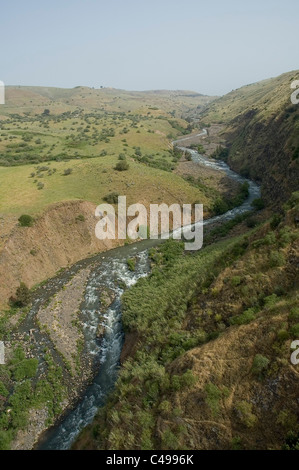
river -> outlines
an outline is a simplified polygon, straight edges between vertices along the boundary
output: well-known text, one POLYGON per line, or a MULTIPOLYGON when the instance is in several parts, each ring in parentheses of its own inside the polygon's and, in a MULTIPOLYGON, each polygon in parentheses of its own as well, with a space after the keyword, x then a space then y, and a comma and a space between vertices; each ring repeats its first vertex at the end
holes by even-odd
MULTIPOLYGON (((59 423, 45 432, 41 441, 37 447, 39 449, 65 450, 70 448, 72 444, 82 429, 92 422, 98 408, 104 405, 107 396, 114 386, 119 370, 120 356, 124 340, 121 319, 121 296, 123 292, 124 285, 129 288, 137 282, 139 278, 146 276, 149 272, 150 268, 148 253, 149 248, 158 244, 162 240, 144 240, 132 245, 123 246, 78 263, 68 270, 62 276, 50 280, 43 289, 43 299, 37 295, 30 313, 24 325, 24 329, 28 329, 41 303, 45 301, 44 292, 49 296, 53 295, 67 281, 68 277, 87 265, 93 265, 92 270, 88 280, 84 299, 81 306, 81 314, 84 321, 84 330, 86 345, 89 354, 97 359, 99 367, 95 378, 73 410, 67 412, 59 423), (115 299, 108 309, 102 309, 98 296, 99 286, 111 289, 115 294, 115 299), (98 312, 101 308, 104 315, 105 334, 101 342, 96 339, 96 332, 99 320, 98 312), (129 271, 126 259, 136 257, 136 271, 129 271)), ((221 215, 205 220, 204 225, 228 220, 251 209, 251 201, 260 196, 260 189, 255 183, 242 177, 230 169, 224 162, 208 159, 196 151, 180 147, 183 150, 190 152, 193 161, 211 168, 223 171, 231 178, 239 182, 249 181, 249 196, 243 204, 221 215)), ((186 137, 173 143, 177 144, 189 139, 186 137)), ((207 134, 205 130, 198 135, 207 134)), ((47 339, 42 338, 41 344, 47 339)))

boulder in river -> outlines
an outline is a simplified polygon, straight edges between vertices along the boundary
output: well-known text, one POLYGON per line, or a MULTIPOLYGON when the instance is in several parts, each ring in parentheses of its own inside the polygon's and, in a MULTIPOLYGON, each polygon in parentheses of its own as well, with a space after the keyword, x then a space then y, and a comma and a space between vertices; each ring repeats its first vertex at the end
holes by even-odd
POLYGON ((97 328, 96 336, 99 340, 100 339, 104 336, 105 330, 105 325, 103 323, 99 323, 98 327, 97 328))

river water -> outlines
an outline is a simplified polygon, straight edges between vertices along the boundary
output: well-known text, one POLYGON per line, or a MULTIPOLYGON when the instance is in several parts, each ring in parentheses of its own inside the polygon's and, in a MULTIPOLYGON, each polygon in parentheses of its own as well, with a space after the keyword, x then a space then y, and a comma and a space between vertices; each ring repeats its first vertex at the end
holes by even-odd
MULTIPOLYGON (((81 430, 92 422, 98 408, 104 405, 107 396, 112 389, 117 378, 119 368, 120 356, 124 340, 121 319, 121 296, 124 290, 124 286, 131 287, 142 277, 146 276, 149 272, 150 268, 148 253, 149 248, 157 245, 162 240, 144 240, 133 245, 123 246, 78 263, 58 277, 49 281, 43 288, 42 298, 38 294, 31 311, 23 326, 26 331, 31 327, 32 321, 42 302, 45 302, 45 291, 48 298, 65 284, 69 277, 87 265, 93 266, 87 283, 85 297, 81 306, 81 313, 84 323, 84 330, 87 352, 96 359, 99 366, 97 375, 73 410, 69 411, 58 424, 44 433, 43 437, 37 448, 41 449, 64 450, 69 449, 81 430), (98 295, 99 286, 114 291, 115 299, 109 308, 102 307, 98 295), (99 310, 103 314, 105 329, 104 338, 99 342, 96 337, 96 333, 99 321, 99 310), (127 258, 136 258, 136 271, 129 271, 127 264, 127 258)), ((260 196, 260 189, 255 183, 242 177, 233 171, 223 162, 209 159, 192 150, 180 146, 182 150, 190 151, 193 161, 205 166, 218 170, 224 171, 229 177, 239 182, 249 181, 249 197, 242 205, 223 214, 204 221, 204 225, 228 220, 251 209, 251 201, 260 196)), ((49 340, 41 337, 41 344, 49 340)), ((174 143, 182 142, 185 138, 174 143)))

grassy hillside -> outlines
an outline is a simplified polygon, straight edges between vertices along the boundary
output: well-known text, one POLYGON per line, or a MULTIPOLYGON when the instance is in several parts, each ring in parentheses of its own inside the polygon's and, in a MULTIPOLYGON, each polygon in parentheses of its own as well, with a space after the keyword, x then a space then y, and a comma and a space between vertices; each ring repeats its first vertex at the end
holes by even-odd
POLYGON ((34 87, 10 86, 6 88, 6 103, 5 107, 1 107, 1 114, 11 113, 13 109, 28 111, 40 106, 40 108, 52 106, 52 110, 60 112, 61 106, 66 110, 71 110, 76 107, 87 109, 123 112, 138 112, 142 110, 147 113, 151 111, 163 110, 174 115, 183 113, 202 107, 213 100, 214 98, 190 91, 179 90, 173 91, 164 90, 142 91, 129 91, 110 88, 99 88, 97 89, 81 86, 70 89, 49 87, 34 87))
POLYGON ((133 114, 127 113, 83 110, 79 109, 52 114, 50 108, 44 108, 39 114, 38 109, 30 114, 24 116, 18 107, 19 114, 13 114, 1 120, 0 147, 0 164, 6 166, 28 163, 77 158, 87 158, 99 156, 107 153, 113 155, 123 152, 127 154, 135 154, 136 148, 142 147, 143 154, 151 154, 153 159, 169 158, 169 139, 185 131, 188 124, 180 119, 176 120, 164 114, 133 114))
POLYGON ((129 164, 129 170, 120 172, 114 169, 119 158, 112 156, 105 156, 92 159, 87 161, 75 160, 68 162, 55 162, 40 166, 45 171, 38 171, 38 165, 32 165, 4 168, 0 168, 0 213, 5 214, 17 214, 28 213, 33 215, 39 213, 53 203, 69 200, 81 199, 100 204, 105 196, 112 192, 127 196, 127 203, 131 204, 140 201, 146 204, 163 202, 168 203, 192 203, 198 200, 205 204, 205 210, 210 205, 210 201, 205 195, 203 191, 191 185, 178 175, 145 166, 130 159, 129 164), (64 174, 69 168, 72 170, 71 174, 64 174), (38 189, 41 182, 45 186, 40 190, 38 189))
POLYGON ((223 125, 222 135, 225 139, 228 150, 226 157, 230 165, 237 171, 261 183, 262 187, 262 195, 269 204, 280 204, 290 197, 291 192, 298 189, 299 173, 299 106, 292 104, 290 99, 292 91, 290 86, 293 81, 299 78, 299 71, 293 71, 280 76, 241 88, 232 92, 212 103, 202 115, 202 120, 207 124, 219 123, 223 125))
POLYGON ((78 449, 221 449, 277 449, 284 445, 289 432, 298 433, 297 370, 290 361, 292 339, 297 338, 299 325, 297 264, 299 253, 299 230, 294 221, 299 213, 298 194, 296 192, 281 217, 276 216, 247 234, 207 247, 197 254, 185 255, 179 243, 169 242, 151 253, 155 268, 150 277, 139 281, 136 286, 127 291, 123 298, 123 321, 127 336, 123 357, 124 363, 115 389, 106 406, 100 410, 95 422, 84 431, 74 447, 78 449))
POLYGON ((299 70, 285 73, 277 77, 264 80, 263 81, 247 85, 241 88, 234 90, 213 102, 203 114, 204 118, 209 122, 220 122, 228 124, 238 116, 252 109, 256 110, 259 118, 263 118, 276 117, 279 112, 284 110, 286 105, 291 105, 290 97, 293 90, 289 87, 293 81, 298 79, 299 70))
POLYGON ((207 210, 217 195, 217 191, 205 191, 204 186, 200 189, 173 172, 181 155, 172 148, 171 140, 182 134, 191 132, 194 127, 183 118, 190 112, 204 106, 211 98, 195 93, 183 91, 164 91, 132 92, 110 89, 92 89, 85 87, 66 89, 38 87, 6 87, 6 104, 0 107, 0 214, 5 215, 37 214, 46 209, 48 205, 62 201, 81 199, 100 204, 109 193, 127 194, 130 203, 141 202, 191 203, 199 201, 205 204, 207 210), (117 171, 113 168, 118 164, 128 166, 127 171, 117 171))

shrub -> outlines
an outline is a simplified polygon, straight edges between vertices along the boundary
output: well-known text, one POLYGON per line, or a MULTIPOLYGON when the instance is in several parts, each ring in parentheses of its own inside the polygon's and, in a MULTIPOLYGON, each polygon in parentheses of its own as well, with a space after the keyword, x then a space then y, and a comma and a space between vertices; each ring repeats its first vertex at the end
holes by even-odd
POLYGON ((280 223, 282 219, 282 218, 280 214, 274 214, 271 220, 270 225, 271 229, 275 229, 280 223))
POLYGON ((231 279, 231 285, 234 286, 239 286, 241 283, 241 277, 239 276, 233 276, 231 279))
POLYGON ((236 408, 239 413, 242 423, 246 425, 246 427, 251 428, 255 425, 257 421, 257 417, 252 413, 252 404, 245 401, 240 401, 236 406, 236 408))
POLYGON ((215 215, 220 215, 228 211, 229 208, 228 205, 223 199, 219 198, 213 203, 212 210, 215 215))
POLYGON ((4 431, 0 431, 0 450, 10 450, 11 446, 11 442, 12 438, 11 432, 4 431))
POLYGON ((286 341, 289 337, 289 334, 287 330, 283 329, 282 329, 277 332, 277 337, 278 341, 282 343, 286 341))
POLYGON ((254 358, 253 362, 252 369, 251 368, 253 374, 260 377, 264 374, 268 367, 270 362, 268 358, 260 354, 257 354, 254 358))
POLYGON ((290 431, 287 435, 287 437, 285 443, 282 447, 282 450, 299 450, 299 433, 295 433, 294 431, 290 431))
POLYGON ((29 216, 31 215, 24 214, 19 217, 18 221, 20 225, 20 226, 25 227, 29 227, 33 225, 34 221, 33 217, 29 216))
POLYGON ((292 320, 299 320, 299 307, 294 307, 290 310, 289 319, 292 320))
POLYGON ((184 387, 191 387, 195 384, 197 380, 195 376, 193 374, 191 370, 187 370, 181 377, 181 386, 184 387))
POLYGON ((279 245, 282 247, 284 247, 291 243, 293 241, 297 239, 298 235, 294 231, 293 232, 289 226, 284 226, 284 228, 280 230, 279 235, 279 245))
POLYGON ((299 191, 295 191, 297 192, 292 193, 292 195, 287 204, 289 208, 293 208, 294 207, 298 204, 299 204, 299 191))
POLYGON ((212 412, 213 416, 216 416, 219 412, 219 403, 222 394, 220 389, 217 386, 210 382, 206 384, 205 389, 206 394, 206 398, 205 400, 207 405, 208 405, 212 412))
POLYGON ((119 194, 115 192, 111 192, 113 193, 110 193, 103 197, 104 201, 105 201, 110 204, 117 204, 118 200, 118 198, 119 194))
POLYGON ((273 251, 270 255, 269 262, 269 266, 273 268, 283 266, 286 262, 285 258, 283 254, 277 251, 273 251))
POLYGON ((265 207, 265 203, 264 202, 261 198, 256 198, 258 199, 254 199, 251 204, 253 208, 257 210, 261 210, 265 207))
POLYGON ((275 294, 271 294, 273 295, 268 296, 263 299, 264 305, 264 306, 269 308, 270 307, 274 306, 278 301, 279 299, 277 295, 275 294))
POLYGON ((130 258, 128 259, 127 260, 127 264, 130 271, 135 271, 136 261, 134 258, 130 258))
POLYGON ((115 170, 120 171, 125 171, 129 169, 129 165, 127 161, 123 160, 125 161, 120 161, 116 164, 115 169, 115 170))
POLYGON ((285 428, 291 431, 296 428, 297 422, 296 415, 292 414, 289 410, 285 409, 280 411, 278 416, 276 422, 281 425, 285 428))
POLYGON ((30 303, 31 297, 30 291, 28 287, 27 287, 25 283, 21 282, 19 287, 17 288, 15 297, 14 302, 16 306, 21 307, 28 305, 30 303))
POLYGON ((275 244, 276 240, 276 237, 274 232, 270 232, 265 236, 264 240, 264 244, 269 246, 275 244))
POLYGON ((79 214, 76 218, 75 220, 77 221, 84 222, 85 220, 85 218, 83 214, 79 214))
POLYGON ((233 438, 232 437, 231 448, 233 450, 242 450, 243 446, 241 438, 238 436, 233 438))
POLYGON ((164 431, 162 435, 162 448, 171 449, 173 450, 178 449, 178 440, 176 435, 169 429, 168 429, 164 431))
POLYGON ((14 374, 14 378, 18 381, 24 380, 26 378, 33 378, 36 374, 38 365, 38 361, 35 357, 31 359, 26 359, 22 361, 18 364, 16 366, 13 373, 14 374))
POLYGON ((9 393, 7 389, 3 383, 4 382, 0 381, 0 395, 4 396, 2 397, 6 397, 10 394, 9 393))
POLYGON ((294 338, 299 338, 299 323, 297 323, 291 327, 291 333, 294 338))
POLYGON ((172 408, 171 402, 167 400, 163 400, 160 404, 159 406, 159 410, 164 413, 166 413, 166 414, 171 412, 172 408))
POLYGON ((255 315, 256 313, 254 308, 249 308, 241 314, 233 317, 229 319, 229 323, 232 325, 242 325, 247 324, 254 320, 255 319, 255 315))
POLYGON ((64 176, 70 175, 72 173, 73 169, 72 168, 68 168, 64 170, 63 175, 64 176))
POLYGON ((221 146, 218 146, 216 150, 215 151, 212 156, 213 158, 220 159, 226 161, 228 157, 229 153, 229 149, 221 146))
POLYGON ((254 218, 253 217, 249 218, 246 222, 246 224, 248 228, 252 228, 256 226, 258 223, 258 221, 254 218))

